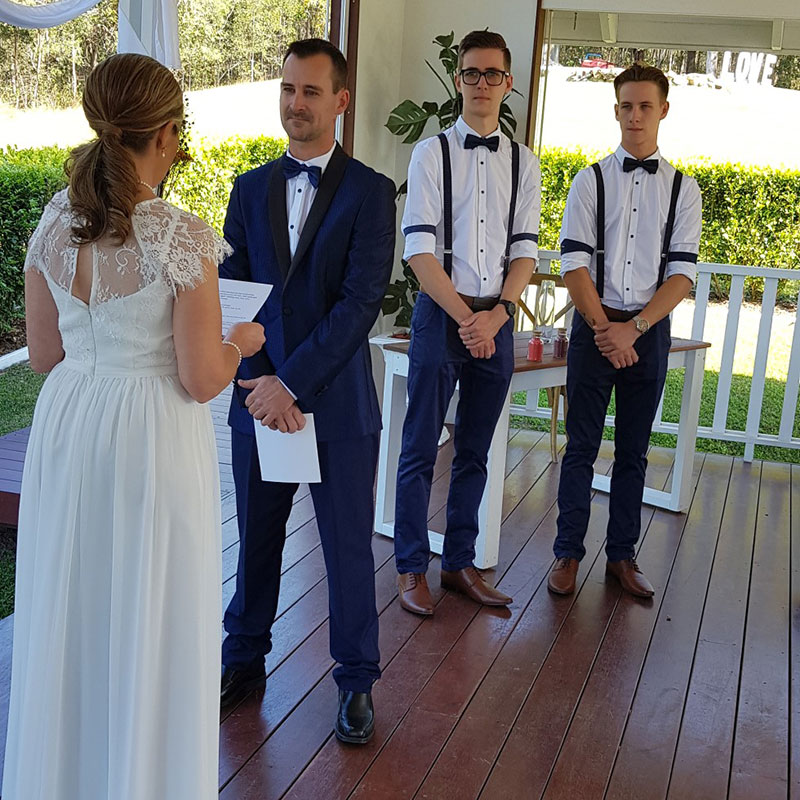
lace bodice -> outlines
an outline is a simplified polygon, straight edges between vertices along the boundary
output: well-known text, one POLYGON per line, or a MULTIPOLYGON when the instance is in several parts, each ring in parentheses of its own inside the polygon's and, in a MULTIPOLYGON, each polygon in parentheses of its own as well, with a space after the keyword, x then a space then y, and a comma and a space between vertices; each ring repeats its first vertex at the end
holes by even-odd
POLYGON ((50 201, 29 244, 25 268, 38 270, 45 276, 58 309, 60 330, 66 358, 91 370, 107 374, 162 374, 177 370, 172 335, 172 310, 181 290, 197 287, 230 251, 230 247, 202 220, 157 198, 137 204, 132 215, 132 231, 127 241, 121 245, 105 240, 82 246, 91 248, 93 268, 92 287, 88 305, 72 294, 79 247, 71 239, 72 212, 67 192, 63 189, 50 201))

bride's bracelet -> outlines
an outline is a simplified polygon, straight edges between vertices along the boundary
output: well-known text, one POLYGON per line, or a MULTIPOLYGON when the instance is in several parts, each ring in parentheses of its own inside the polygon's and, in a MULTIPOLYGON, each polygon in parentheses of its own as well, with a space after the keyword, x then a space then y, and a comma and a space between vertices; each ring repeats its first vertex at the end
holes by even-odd
POLYGON ((223 340, 221 344, 229 346, 234 347, 238 355, 237 371, 241 364, 242 360, 242 354, 241 350, 238 345, 234 342, 229 340, 223 340))

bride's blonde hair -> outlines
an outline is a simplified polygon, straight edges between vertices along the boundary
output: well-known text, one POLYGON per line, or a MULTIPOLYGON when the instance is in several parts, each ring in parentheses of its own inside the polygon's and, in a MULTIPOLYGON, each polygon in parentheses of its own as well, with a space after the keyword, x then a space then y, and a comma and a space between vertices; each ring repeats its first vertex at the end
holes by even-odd
POLYGON ((83 109, 90 126, 97 134, 97 138, 74 149, 67 160, 66 169, 69 180, 69 197, 76 220, 72 229, 74 240, 79 244, 91 242, 107 236, 124 243, 131 231, 131 217, 139 187, 139 180, 131 153, 143 153, 157 131, 169 121, 181 122, 184 113, 182 92, 176 79, 167 68, 152 58, 142 55, 126 53, 111 56, 94 68, 87 79, 83 97, 83 109))

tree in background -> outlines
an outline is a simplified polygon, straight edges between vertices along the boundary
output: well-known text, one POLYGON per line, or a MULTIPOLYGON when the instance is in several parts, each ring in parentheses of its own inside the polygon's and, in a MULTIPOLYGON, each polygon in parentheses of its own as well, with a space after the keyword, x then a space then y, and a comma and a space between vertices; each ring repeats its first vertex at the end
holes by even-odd
MULTIPOLYGON (((325 35, 326 0, 178 0, 179 37, 183 69, 181 77, 185 89, 203 89, 239 82, 265 80, 279 76, 283 52, 293 39, 325 35)), ((98 62, 115 52, 117 37, 117 0, 101 0, 98 6, 65 25, 46 30, 26 30, 0 24, 0 100, 18 108, 75 106, 79 101, 86 77, 98 62)))

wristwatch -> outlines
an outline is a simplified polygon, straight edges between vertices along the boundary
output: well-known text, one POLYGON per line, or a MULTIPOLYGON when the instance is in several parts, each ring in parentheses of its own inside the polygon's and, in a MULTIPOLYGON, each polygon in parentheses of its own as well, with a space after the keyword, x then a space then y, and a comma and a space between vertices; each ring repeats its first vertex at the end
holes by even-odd
POLYGON ((650 325, 648 321, 637 315, 632 318, 634 322, 637 330, 640 334, 644 334, 648 332, 650 325))
POLYGON ((514 302, 507 300, 501 299, 498 301, 498 305, 502 305, 504 307, 510 318, 514 318, 516 314, 516 306, 514 302))

